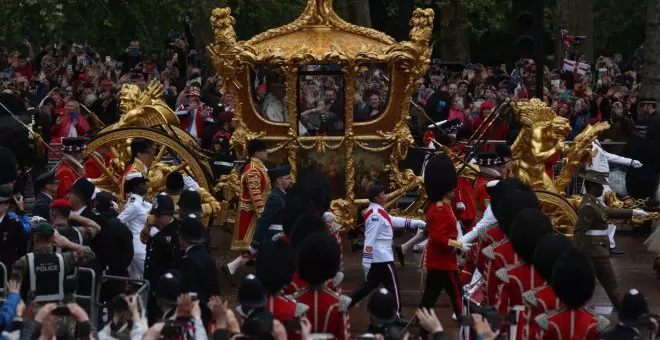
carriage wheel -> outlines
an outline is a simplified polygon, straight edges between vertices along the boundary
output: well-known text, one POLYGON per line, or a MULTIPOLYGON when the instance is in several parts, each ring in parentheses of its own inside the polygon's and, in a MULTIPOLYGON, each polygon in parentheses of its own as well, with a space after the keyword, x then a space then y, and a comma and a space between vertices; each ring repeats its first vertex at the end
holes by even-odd
POLYGON ((535 191, 537 197, 541 203, 541 210, 551 218, 553 225, 558 231, 568 236, 573 236, 574 226, 577 221, 577 212, 573 206, 565 197, 551 192, 543 191, 535 191))

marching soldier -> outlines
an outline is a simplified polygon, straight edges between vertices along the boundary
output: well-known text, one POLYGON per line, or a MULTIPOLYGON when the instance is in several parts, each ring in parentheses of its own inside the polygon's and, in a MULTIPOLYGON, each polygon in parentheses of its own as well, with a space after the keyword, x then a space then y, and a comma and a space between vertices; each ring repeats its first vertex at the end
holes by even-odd
POLYGON ((606 292, 613 305, 618 309, 621 297, 615 275, 609 259, 610 253, 608 233, 608 218, 616 218, 629 219, 633 217, 643 217, 648 214, 642 210, 632 209, 615 209, 605 207, 598 199, 602 194, 607 181, 601 173, 592 170, 588 170, 583 174, 586 193, 583 197, 578 210, 578 219, 575 226, 575 241, 578 247, 591 256, 596 276, 606 292))
POLYGON ((250 247, 250 241, 249 237, 254 234, 257 220, 263 213, 265 206, 264 198, 268 196, 271 189, 271 185, 267 174, 267 170, 263 163, 267 158, 268 153, 265 142, 257 139, 250 141, 247 146, 249 157, 245 165, 242 170, 241 179, 241 196, 238 203, 236 221, 235 227, 233 233, 231 247, 234 250, 241 250, 245 252, 226 265, 230 276, 234 275, 239 266, 251 259, 256 250, 250 247))
POLYGON ((462 309, 462 290, 459 283, 458 268, 456 252, 465 252, 469 250, 469 245, 457 241, 460 228, 451 206, 452 196, 457 183, 457 176, 453 162, 445 155, 435 155, 428 163, 424 178, 424 186, 428 196, 429 202, 425 217, 427 223, 428 241, 423 258, 423 266, 427 271, 425 287, 420 303, 420 307, 432 309, 443 289, 448 293, 455 315, 461 315, 462 309))
POLYGON ((401 303, 398 289, 399 283, 395 268, 392 248, 393 228, 404 228, 413 229, 422 228, 427 224, 423 221, 392 216, 382 208, 387 200, 384 185, 375 184, 368 189, 367 194, 370 203, 364 215, 365 225, 365 238, 362 264, 366 279, 358 290, 351 295, 351 307, 357 303, 378 287, 381 283, 395 296, 400 321, 404 324, 401 312, 401 303))
POLYGON ((56 170, 56 176, 59 182, 58 189, 55 198, 66 198, 73 183, 79 178, 83 171, 84 167, 82 163, 82 153, 86 148, 86 139, 79 137, 64 137, 61 142, 61 148, 63 161, 56 170))
POLYGON ((254 235, 250 244, 251 248, 255 249, 259 249, 261 245, 267 241, 272 239, 275 234, 283 233, 282 218, 282 213, 284 209, 287 189, 291 186, 292 182, 290 174, 291 167, 287 165, 282 167, 271 169, 268 172, 273 189, 268 197, 262 214, 257 221, 254 235))
POLYGON ((97 223, 92 220, 72 212, 70 202, 64 199, 55 199, 50 206, 50 222, 60 235, 77 244, 82 245, 84 244, 89 245, 94 237, 101 231, 101 227, 97 223), (69 221, 79 226, 73 227, 69 225, 69 221))
MULTIPOLYGON (((256 277, 258 278, 267 294, 265 308, 273 314, 274 318, 283 323, 296 320, 302 317, 309 310, 309 306, 300 303, 282 294, 283 288, 292 280, 295 269, 295 252, 283 237, 272 242, 266 243, 260 247, 259 255, 256 260, 256 277)), ((288 332, 292 339, 296 338, 295 332, 288 332)))
POLYGON ((12 274, 12 264, 21 257, 26 254, 28 241, 21 223, 18 219, 12 218, 7 214, 9 210, 11 202, 14 200, 12 188, 7 185, 0 185, 0 262, 7 268, 7 278, 12 274))
MULTIPOLYGON (((550 284, 561 303, 558 309, 536 316, 535 321, 541 331, 538 339, 598 339, 610 322, 605 318, 584 310, 584 306, 592 298, 595 287, 595 273, 589 255, 577 249, 572 249, 564 253, 555 263, 550 284)), ((607 242, 607 234, 604 241, 607 242)))
POLYGON ((347 310, 351 302, 349 297, 337 293, 324 286, 324 283, 333 278, 339 270, 340 254, 338 243, 327 233, 315 233, 306 238, 298 249, 298 258, 297 267, 298 273, 303 280, 308 282, 308 286, 298 291, 295 296, 296 301, 310 306, 308 313, 312 333, 329 333, 334 335, 337 340, 345 340, 350 338, 350 322, 347 310))
MULTIPOLYGON (((175 211, 173 199, 165 193, 160 193, 153 202, 151 213, 155 216, 155 224, 152 230, 155 229, 155 233, 150 236, 147 242, 144 275, 144 279, 148 280, 151 284, 151 291, 155 293, 157 289, 157 284, 160 277, 173 267, 175 261, 179 256, 181 250, 179 247, 179 221, 174 218, 175 211)), ((150 299, 151 311, 158 308, 155 303, 155 299, 150 299)))
POLYGON ((202 310, 202 318, 206 325, 211 319, 210 311, 207 307, 207 303, 209 298, 214 295, 219 295, 219 288, 217 280, 217 273, 215 260, 204 245, 206 238, 206 230, 195 215, 190 215, 183 218, 180 224, 179 241, 182 252, 181 257, 176 261, 175 268, 181 272, 182 276, 182 280, 181 289, 182 293, 191 292, 197 292, 202 310))
POLYGON ((36 198, 34 207, 32 212, 33 216, 38 216, 48 220, 49 216, 49 207, 51 202, 56 195, 58 190, 58 184, 59 182, 54 171, 49 171, 40 175, 35 181, 35 185, 40 191, 36 198))
POLYGON ((35 295, 34 301, 39 302, 60 301, 65 299, 65 294, 72 293, 65 290, 65 274, 76 267, 84 265, 93 260, 95 255, 89 247, 73 243, 55 231, 52 225, 43 222, 34 229, 35 247, 34 251, 23 256, 13 264, 12 279, 22 284, 22 298, 26 300, 28 291, 33 291, 35 295), (55 253, 52 246, 72 250, 64 253, 55 253))
POLYGON ((122 223, 126 224, 133 235, 133 260, 129 270, 129 274, 131 278, 140 278, 144 272, 144 263, 146 255, 146 247, 140 240, 140 233, 147 220, 147 215, 152 207, 151 203, 145 201, 143 197, 147 194, 148 188, 147 184, 148 179, 138 172, 130 172, 125 177, 124 183, 126 192, 130 193, 129 199, 125 206, 123 211, 117 216, 122 223))

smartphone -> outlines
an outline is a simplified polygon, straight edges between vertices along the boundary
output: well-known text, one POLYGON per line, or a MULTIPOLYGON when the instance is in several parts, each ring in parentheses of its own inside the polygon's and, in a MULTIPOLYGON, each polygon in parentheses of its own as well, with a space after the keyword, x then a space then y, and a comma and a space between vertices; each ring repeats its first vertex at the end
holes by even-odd
POLYGON ((366 334, 362 334, 357 337, 357 340, 371 340, 376 338, 374 334, 370 333, 364 333, 366 334))
POLYGON ((198 295, 196 292, 191 292, 187 294, 191 297, 192 302, 193 301, 195 301, 199 300, 198 295))
POLYGON ((297 319, 289 320, 285 320, 283 321, 283 325, 287 331, 292 332, 302 331, 301 330, 301 325, 300 320, 296 318, 297 319))
POLYGON ((50 313, 57 316, 69 316, 70 314, 69 308, 65 305, 59 305, 50 313))
POLYGON ((598 77, 600 78, 604 76, 607 72, 607 68, 599 68, 598 71, 598 77))

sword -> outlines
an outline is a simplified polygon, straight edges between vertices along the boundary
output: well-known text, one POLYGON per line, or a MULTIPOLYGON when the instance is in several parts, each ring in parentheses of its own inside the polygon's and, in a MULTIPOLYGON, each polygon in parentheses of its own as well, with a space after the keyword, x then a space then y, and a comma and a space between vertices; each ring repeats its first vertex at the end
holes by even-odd
MULTIPOLYGON (((27 125, 23 122, 10 110, 2 103, 0 103, 0 105, 5 111, 9 113, 12 118, 21 125, 29 131, 33 136, 36 135, 40 136, 39 134, 35 132, 27 125)), ((53 154, 58 158, 61 163, 66 163, 65 159, 58 153, 46 142, 42 139, 40 139, 41 143, 53 154)), ((72 168, 73 171, 80 177, 82 177, 82 174, 72 168)))

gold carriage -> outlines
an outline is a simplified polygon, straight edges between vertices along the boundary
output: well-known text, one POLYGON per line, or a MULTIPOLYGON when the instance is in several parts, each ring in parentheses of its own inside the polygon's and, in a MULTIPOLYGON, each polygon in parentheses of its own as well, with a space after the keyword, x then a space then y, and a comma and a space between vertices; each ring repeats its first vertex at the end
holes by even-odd
MULTIPOLYGON (((335 195, 332 207, 340 225, 352 227, 360 205, 367 202, 360 199, 370 182, 390 180, 392 201, 422 182, 411 170, 400 171, 398 164, 404 158, 413 141, 408 125, 411 97, 416 82, 427 70, 431 49, 429 45, 434 14, 431 9, 416 9, 411 19, 410 41, 396 42, 393 38, 374 30, 348 24, 333 11, 331 0, 308 0, 307 5, 298 19, 289 24, 266 31, 247 41, 237 41, 230 8, 214 9, 211 20, 215 42, 207 47, 218 74, 225 78, 224 92, 233 95, 235 130, 231 140, 232 146, 245 158, 247 141, 257 138, 264 140, 269 147, 269 165, 291 164, 293 177, 311 167, 323 171, 332 184, 335 195)), ((239 174, 237 170, 221 179, 217 189, 230 189, 239 194, 239 174)))

